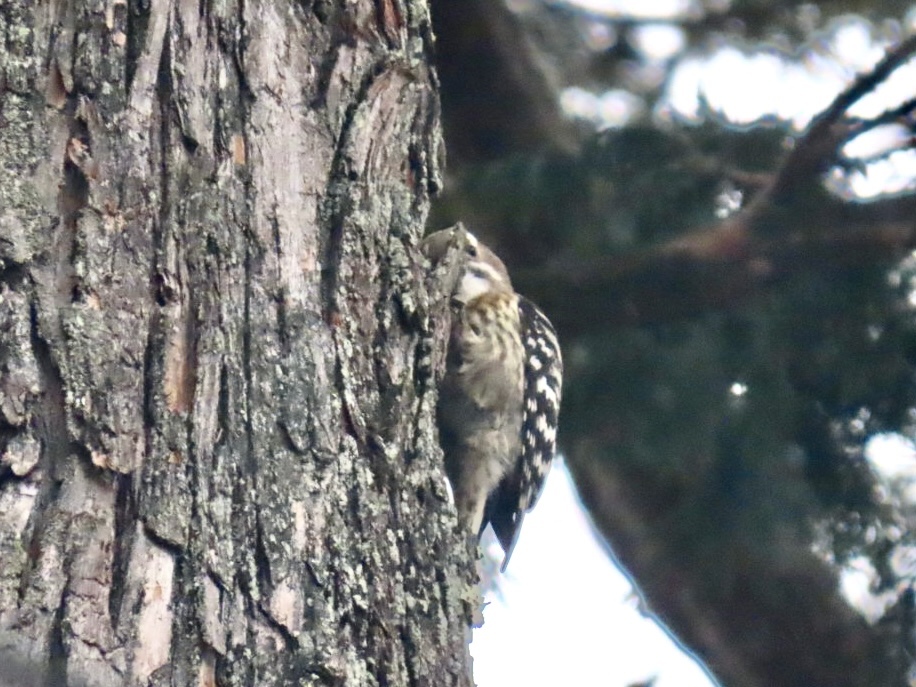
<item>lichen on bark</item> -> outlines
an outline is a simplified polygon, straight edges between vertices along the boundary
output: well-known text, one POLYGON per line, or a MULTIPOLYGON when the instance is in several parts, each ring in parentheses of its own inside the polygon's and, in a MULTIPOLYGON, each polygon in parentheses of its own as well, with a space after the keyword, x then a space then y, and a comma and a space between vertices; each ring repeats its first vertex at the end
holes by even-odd
POLYGON ((0 560, 0 651, 41 668, 47 683, 215 685, 469 685, 468 631, 475 574, 448 501, 435 429, 435 386, 419 362, 433 343, 422 310, 428 300, 419 248, 431 194, 440 186, 437 84, 429 63, 432 39, 425 2, 288 3, 275 0, 209 3, 88 1, 59 5, 9 1, 0 8, 0 31, 9 49, 0 60, 0 202, 0 560))

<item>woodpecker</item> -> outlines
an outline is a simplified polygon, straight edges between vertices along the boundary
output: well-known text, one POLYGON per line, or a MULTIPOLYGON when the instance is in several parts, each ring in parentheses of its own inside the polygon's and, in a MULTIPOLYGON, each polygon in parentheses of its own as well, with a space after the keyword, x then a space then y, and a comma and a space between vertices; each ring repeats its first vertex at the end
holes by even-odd
POLYGON ((478 538, 490 523, 505 553, 502 570, 506 568, 526 513, 535 507, 555 452, 562 379, 562 358, 554 327, 535 304, 515 292, 503 262, 461 225, 431 234, 424 242, 424 250, 434 265, 455 248, 461 251, 459 266, 451 289, 452 313, 445 374, 440 386, 437 412, 440 441, 460 523, 478 538))

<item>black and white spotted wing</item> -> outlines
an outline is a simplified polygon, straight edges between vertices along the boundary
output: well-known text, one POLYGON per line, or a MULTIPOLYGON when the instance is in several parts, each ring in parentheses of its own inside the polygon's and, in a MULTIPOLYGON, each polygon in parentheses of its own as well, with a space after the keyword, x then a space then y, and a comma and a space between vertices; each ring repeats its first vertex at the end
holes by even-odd
POLYGON ((521 451, 514 468, 508 473, 488 498, 484 522, 489 520, 506 554, 503 564, 504 570, 512 553, 525 513, 531 510, 537 502, 556 450, 556 442, 562 383, 562 357, 555 330, 547 318, 534 303, 519 295, 519 311, 523 346, 525 351, 523 421, 521 431, 521 451))

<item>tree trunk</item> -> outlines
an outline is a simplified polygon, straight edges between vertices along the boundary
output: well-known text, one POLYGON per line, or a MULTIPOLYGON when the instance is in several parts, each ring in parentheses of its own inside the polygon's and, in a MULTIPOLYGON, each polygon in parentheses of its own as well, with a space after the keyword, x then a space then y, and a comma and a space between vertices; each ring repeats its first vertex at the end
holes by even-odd
POLYGON ((439 175, 438 85, 429 65, 432 37, 424 0, 332 2, 139 0, 44 2, 3 0, 0 10, 0 280, 0 653, 32 671, 35 684, 146 685, 470 685, 467 642, 476 578, 448 501, 434 423, 435 373, 426 354, 433 342, 417 246, 439 175))

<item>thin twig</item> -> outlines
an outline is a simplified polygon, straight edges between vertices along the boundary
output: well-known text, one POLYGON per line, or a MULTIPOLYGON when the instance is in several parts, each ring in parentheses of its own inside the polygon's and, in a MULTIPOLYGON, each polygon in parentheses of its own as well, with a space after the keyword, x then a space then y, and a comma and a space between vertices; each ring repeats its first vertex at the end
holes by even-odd
POLYGON ((853 118, 849 120, 859 127, 856 133, 875 128, 882 125, 897 123, 910 117, 916 109, 916 96, 905 101, 895 108, 889 109, 876 117, 869 119, 853 118))
POLYGON ((916 52, 916 34, 901 43, 893 49, 870 71, 859 76, 850 86, 837 96, 826 110, 814 118, 812 123, 783 164, 772 187, 755 200, 753 207, 770 202, 780 202, 800 187, 814 180, 839 157, 841 146, 853 135, 861 131, 852 120, 845 117, 849 108, 887 79, 896 69, 908 61, 916 52))
POLYGON ((870 71, 862 74, 843 92, 832 103, 815 121, 812 130, 816 127, 821 125, 829 127, 840 120, 849 108, 887 79, 890 74, 916 54, 916 35, 910 37, 888 52, 886 56, 870 71))

